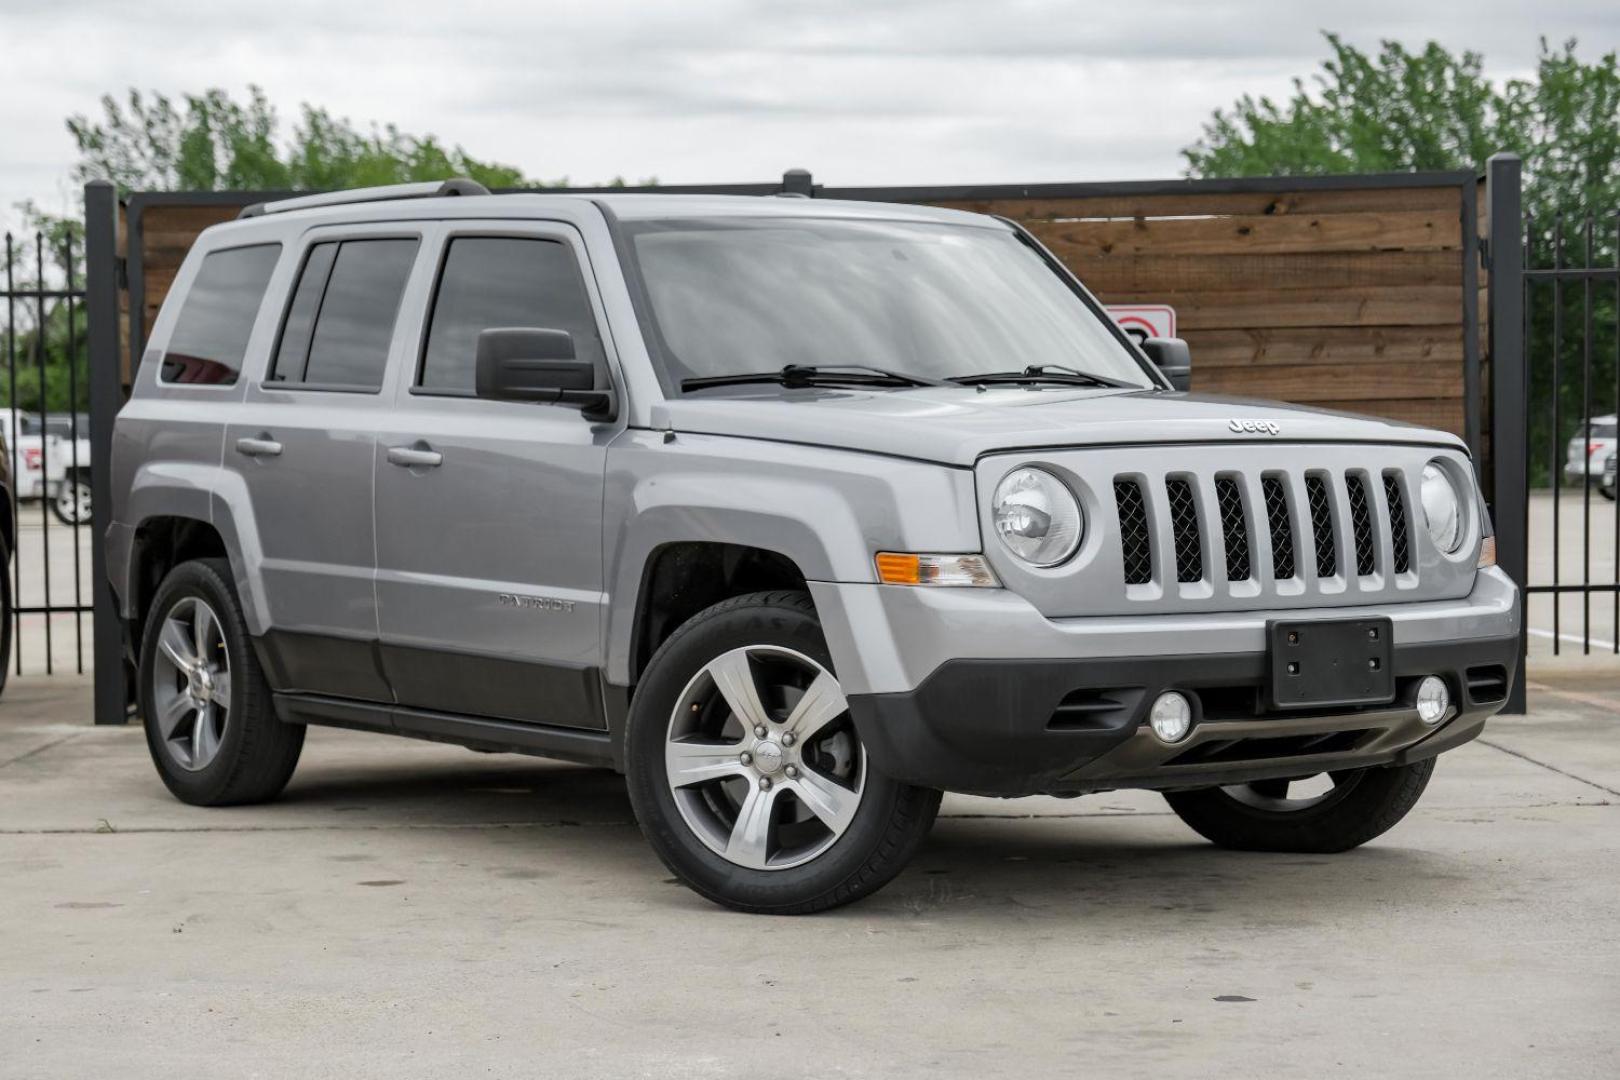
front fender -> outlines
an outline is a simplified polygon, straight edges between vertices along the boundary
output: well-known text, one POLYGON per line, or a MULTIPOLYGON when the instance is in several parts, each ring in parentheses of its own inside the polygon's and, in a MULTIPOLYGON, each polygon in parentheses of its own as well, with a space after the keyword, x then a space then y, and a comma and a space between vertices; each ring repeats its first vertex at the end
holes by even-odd
POLYGON ((878 550, 972 552, 980 549, 972 472, 931 463, 833 449, 704 435, 678 434, 668 441, 662 432, 631 430, 609 450, 605 491, 604 547, 612 600, 604 630, 608 680, 628 686, 633 639, 648 560, 659 547, 676 542, 732 543, 775 552, 792 561, 807 581, 875 582, 873 556, 878 550))

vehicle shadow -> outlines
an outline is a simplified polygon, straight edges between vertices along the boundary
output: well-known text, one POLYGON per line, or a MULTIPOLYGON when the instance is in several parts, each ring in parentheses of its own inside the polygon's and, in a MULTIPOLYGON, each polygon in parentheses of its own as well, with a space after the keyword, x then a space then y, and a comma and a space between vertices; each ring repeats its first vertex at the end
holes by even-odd
MULTIPOLYGON (((1199 839, 1167 814, 1088 814, 1046 817, 942 817, 914 861, 895 882, 872 898, 828 917, 870 920, 936 918, 949 920, 1083 918, 1089 928, 1138 932, 1155 924, 1184 926, 1238 912, 1256 928, 1302 927, 1400 904, 1455 906, 1469 879, 1451 858, 1400 845, 1398 834, 1352 852, 1330 855, 1225 852, 1199 839)), ((464 853, 484 847, 509 868, 536 839, 525 839, 523 828, 543 829, 548 871, 594 878, 623 875, 626 891, 641 892, 650 884, 669 881, 638 833, 621 777, 609 771, 506 756, 423 768, 400 764, 333 764, 301 773, 283 798, 289 809, 405 826, 462 830, 446 840, 464 853)), ((651 894, 657 904, 697 913, 720 911, 687 890, 664 888, 651 894)))

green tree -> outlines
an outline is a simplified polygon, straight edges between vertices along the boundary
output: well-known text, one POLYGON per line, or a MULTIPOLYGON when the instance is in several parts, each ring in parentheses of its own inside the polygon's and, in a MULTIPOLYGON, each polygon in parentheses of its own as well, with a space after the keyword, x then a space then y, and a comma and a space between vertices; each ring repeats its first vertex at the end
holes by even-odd
MULTIPOLYGON (((104 95, 98 119, 76 114, 65 122, 79 152, 76 180, 109 179, 124 193, 137 190, 328 190, 468 176, 492 188, 538 185, 514 166, 475 159, 459 146, 447 146, 433 135, 412 135, 391 124, 362 129, 320 107, 301 105, 298 121, 284 140, 277 112, 257 86, 241 102, 219 88, 175 98, 131 89, 122 99, 104 95)), ((70 378, 69 362, 82 360, 85 324, 82 305, 57 297, 27 298, 8 306, 0 328, 0 364, 15 355, 15 368, 0 378, 0 409, 14 402, 24 410, 86 408, 86 380, 70 378)), ((58 291, 69 277, 82 284, 82 222, 43 214, 30 203, 22 205, 25 232, 9 238, 10 261, 0 266, 0 281, 22 291, 58 291)))
MULTIPOLYGON (((1551 266, 1561 247, 1566 264, 1590 257, 1595 265, 1616 265, 1616 211, 1620 209, 1620 60, 1614 50, 1589 63, 1579 58, 1575 40, 1554 49, 1543 39, 1535 77, 1497 84, 1485 77, 1479 53, 1454 54, 1432 41, 1416 53, 1393 41, 1370 54, 1328 33, 1332 55, 1313 76, 1294 80, 1293 94, 1285 101, 1249 96, 1213 113, 1198 141, 1182 150, 1190 177, 1483 169, 1488 156, 1499 151, 1514 152, 1523 160, 1530 266, 1551 266)), ((1606 285, 1592 291, 1591 392, 1578 376, 1586 349, 1586 288, 1533 285, 1527 354, 1531 365, 1531 440, 1535 476, 1545 483, 1558 473, 1552 458, 1579 428, 1583 416, 1611 412, 1617 395, 1616 290, 1606 285), (1558 423, 1554 424, 1553 368, 1561 368, 1557 398, 1558 423), (1563 332, 1554 345, 1553 310, 1561 312, 1563 332)))
POLYGON ((95 120, 79 113, 66 121, 81 156, 74 175, 80 180, 109 179, 123 190, 325 190, 467 176, 493 188, 532 185, 518 167, 475 159, 459 146, 447 147, 433 135, 410 135, 391 124, 363 130, 323 109, 305 103, 288 139, 281 140, 279 115, 260 89, 252 86, 244 103, 218 88, 183 96, 179 103, 167 96, 130 90, 122 102, 110 94, 101 98, 102 116, 95 120))

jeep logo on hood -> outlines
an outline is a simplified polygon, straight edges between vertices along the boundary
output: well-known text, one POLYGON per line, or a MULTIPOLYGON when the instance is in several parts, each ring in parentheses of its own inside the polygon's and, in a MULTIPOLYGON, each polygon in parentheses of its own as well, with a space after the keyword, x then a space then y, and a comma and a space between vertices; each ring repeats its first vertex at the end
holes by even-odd
POLYGON ((1229 423, 1229 429, 1235 433, 1260 434, 1269 434, 1275 436, 1280 434, 1280 426, 1277 422, 1268 420, 1247 420, 1231 419, 1229 423))

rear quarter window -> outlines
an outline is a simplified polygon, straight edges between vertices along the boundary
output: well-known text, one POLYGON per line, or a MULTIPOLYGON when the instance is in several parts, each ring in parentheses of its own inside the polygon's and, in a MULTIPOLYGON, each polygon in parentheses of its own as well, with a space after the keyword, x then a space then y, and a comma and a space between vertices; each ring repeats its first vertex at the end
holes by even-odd
POLYGON ((175 327, 162 360, 161 381, 168 384, 229 385, 235 382, 240 372, 255 319, 264 300, 267 286, 281 251, 281 244, 262 244, 213 252, 206 256, 184 300, 175 327))

